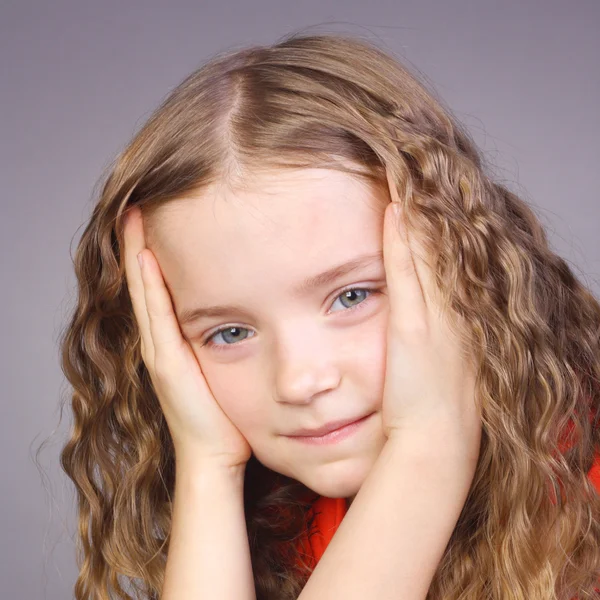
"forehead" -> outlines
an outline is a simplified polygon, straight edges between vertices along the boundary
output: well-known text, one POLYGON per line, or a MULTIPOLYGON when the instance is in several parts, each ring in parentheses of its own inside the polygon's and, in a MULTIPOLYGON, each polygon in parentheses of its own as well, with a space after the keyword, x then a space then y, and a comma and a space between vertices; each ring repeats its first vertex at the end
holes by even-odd
POLYGON ((382 188, 339 171, 322 169, 272 171, 253 178, 251 187, 235 190, 216 185, 191 196, 172 201, 157 210, 152 219, 152 238, 147 244, 155 253, 171 291, 182 301, 186 295, 218 296, 232 288, 249 289, 252 281, 261 284, 293 285, 307 276, 362 253, 380 251, 382 244, 383 212, 389 198, 382 188))
POLYGON ((302 239, 308 234, 322 233, 328 236, 355 227, 365 220, 368 211, 382 217, 388 198, 382 188, 342 172, 328 169, 292 169, 266 172, 253 178, 251 187, 234 190, 223 185, 214 185, 195 194, 170 202, 156 210, 151 223, 151 246, 179 249, 195 238, 201 238, 217 246, 225 240, 227 234, 234 234, 242 243, 247 235, 286 240, 298 236, 302 239))

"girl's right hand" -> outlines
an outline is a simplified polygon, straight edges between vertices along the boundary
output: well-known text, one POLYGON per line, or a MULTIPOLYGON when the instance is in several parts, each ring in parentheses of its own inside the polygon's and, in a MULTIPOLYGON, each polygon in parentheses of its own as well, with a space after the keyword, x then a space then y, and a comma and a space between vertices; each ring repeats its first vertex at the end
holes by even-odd
POLYGON ((187 341, 182 336, 170 296, 157 261, 151 250, 146 248, 141 208, 134 206, 126 211, 124 229, 124 252, 127 284, 141 336, 141 353, 170 431, 178 460, 185 456, 187 460, 217 463, 226 467, 238 467, 246 464, 251 455, 251 449, 247 441, 223 411, 212 394, 203 375, 200 365, 187 341), (144 268, 140 269, 137 256, 142 253, 144 268))

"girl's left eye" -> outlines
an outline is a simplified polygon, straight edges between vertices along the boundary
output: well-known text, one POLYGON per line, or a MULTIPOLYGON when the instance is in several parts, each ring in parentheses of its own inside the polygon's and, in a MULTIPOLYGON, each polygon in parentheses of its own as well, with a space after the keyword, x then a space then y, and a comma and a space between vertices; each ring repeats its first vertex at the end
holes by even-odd
MULTIPOLYGON (((220 351, 232 346, 237 345, 244 337, 239 338, 239 331, 250 331, 246 328, 235 326, 225 326, 213 333, 201 343, 201 347, 208 346, 220 351), (235 330, 238 334, 233 336, 233 343, 215 344, 213 339, 222 334, 228 333, 235 330)), ((359 310, 365 305, 370 303, 366 299, 381 293, 380 289, 352 287, 344 290, 336 297, 335 301, 340 299, 354 301, 350 298, 357 295, 366 297, 362 301, 349 308, 344 312, 359 310)))

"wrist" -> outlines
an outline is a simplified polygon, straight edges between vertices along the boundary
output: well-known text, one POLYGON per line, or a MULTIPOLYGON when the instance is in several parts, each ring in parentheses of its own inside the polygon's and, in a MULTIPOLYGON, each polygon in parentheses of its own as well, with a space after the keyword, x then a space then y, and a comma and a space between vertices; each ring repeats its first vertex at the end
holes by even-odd
POLYGON ((470 423, 460 420, 446 419, 417 424, 404 423, 402 427, 391 428, 386 434, 388 439, 387 443, 400 449, 404 452, 413 452, 420 456, 432 456, 443 457, 444 461, 455 458, 459 461, 476 464, 479 457, 482 430, 481 421, 474 420, 470 423))
POLYGON ((204 480, 207 478, 216 478, 220 480, 227 480, 235 484, 243 485, 246 467, 246 463, 231 463, 224 460, 213 457, 205 457, 194 454, 188 454, 180 453, 176 455, 175 463, 176 467, 176 479, 190 481, 204 480))
POLYGON ((197 464, 205 468, 223 469, 234 472, 240 470, 244 471, 251 454, 246 457, 239 454, 231 452, 227 453, 223 451, 219 452, 214 451, 210 452, 200 444, 194 442, 188 443, 174 443, 175 459, 177 464, 181 463, 187 466, 194 466, 197 464))

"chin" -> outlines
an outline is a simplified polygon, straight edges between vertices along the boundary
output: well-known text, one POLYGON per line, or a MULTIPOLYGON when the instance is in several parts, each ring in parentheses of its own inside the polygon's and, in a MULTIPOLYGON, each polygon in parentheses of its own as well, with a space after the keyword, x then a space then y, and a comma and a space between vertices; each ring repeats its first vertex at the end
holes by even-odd
POLYGON ((330 498, 345 498, 354 497, 358 492, 360 488, 356 487, 330 485, 322 487, 318 486, 306 486, 314 492, 322 496, 330 498))
POLYGON ((357 494, 368 474, 369 468, 360 466, 352 463, 354 461, 342 461, 326 465, 321 465, 317 470, 306 477, 298 478, 305 486, 322 496, 333 498, 348 498, 357 494))
POLYGON ((349 498, 357 494, 375 463, 387 439, 382 434, 373 436, 364 447, 348 452, 346 456, 327 457, 327 453, 323 452, 323 457, 306 462, 306 456, 301 453, 289 453, 288 448, 254 447, 253 452, 256 459, 267 468, 301 483, 309 489, 322 496, 333 498, 349 498))

